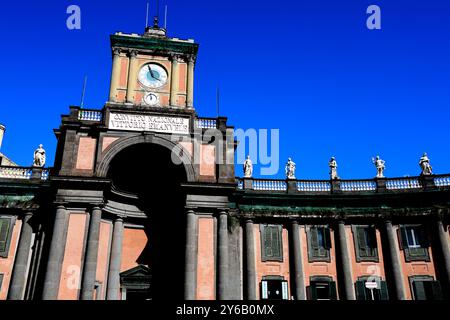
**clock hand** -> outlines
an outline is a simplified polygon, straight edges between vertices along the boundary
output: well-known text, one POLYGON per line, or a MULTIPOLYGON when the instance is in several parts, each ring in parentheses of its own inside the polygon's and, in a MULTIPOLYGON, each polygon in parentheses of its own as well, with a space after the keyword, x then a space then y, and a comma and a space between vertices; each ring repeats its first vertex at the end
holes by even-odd
POLYGON ((150 74, 152 78, 157 79, 154 75, 154 74, 149 64, 148 67, 150 74))

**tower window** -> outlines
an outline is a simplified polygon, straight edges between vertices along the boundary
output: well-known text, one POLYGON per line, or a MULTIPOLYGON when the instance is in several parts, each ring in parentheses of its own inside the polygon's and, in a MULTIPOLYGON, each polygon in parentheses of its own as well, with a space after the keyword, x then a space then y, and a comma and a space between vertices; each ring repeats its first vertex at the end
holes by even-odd
POLYGON ((337 293, 335 280, 334 282, 331 277, 325 276, 313 276, 310 280, 310 285, 308 289, 309 300, 337 300, 337 293))
POLYGON ((376 229, 372 226, 357 225, 359 226, 352 226, 352 230, 354 241, 354 245, 356 254, 356 258, 357 262, 366 261, 371 261, 378 262, 378 254, 376 234, 376 229))
POLYGON ((409 278, 411 287, 412 295, 414 300, 442 300, 442 293, 441 286, 439 281, 435 281, 433 277, 429 276, 414 276, 409 278))

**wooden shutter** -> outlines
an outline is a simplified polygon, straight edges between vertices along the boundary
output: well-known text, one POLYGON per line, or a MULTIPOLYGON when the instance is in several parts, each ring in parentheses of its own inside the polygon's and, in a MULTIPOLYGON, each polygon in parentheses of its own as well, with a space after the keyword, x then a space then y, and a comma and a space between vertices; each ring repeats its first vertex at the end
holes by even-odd
POLYGON ((368 249, 369 249, 367 245, 365 233, 366 233, 366 227, 357 227, 356 229, 358 247, 360 257, 368 257, 368 249))
POLYGON ((3 279, 4 275, 2 274, 0 274, 0 292, 2 288, 3 279))
POLYGON ((268 299, 268 285, 267 281, 263 280, 262 282, 261 280, 261 299, 268 299))
POLYGON ((422 225, 419 229, 420 240, 420 244, 422 248, 427 248, 431 245, 429 243, 427 231, 425 226, 422 225))
POLYGON ((424 281, 413 281, 414 300, 427 300, 426 292, 425 287, 424 281))
POLYGON ((433 300, 442 300, 443 298, 442 289, 439 281, 433 281, 432 280, 431 285, 433 296, 433 300))
POLYGON ((404 226, 400 226, 398 230, 397 229, 398 234, 398 237, 400 249, 407 249, 408 247, 408 243, 407 238, 406 229, 404 226))
POLYGON ((314 282, 311 282, 310 286, 307 287, 307 290, 309 294, 309 299, 312 300, 317 300, 317 293, 316 286, 314 282))
POLYGON ((7 253, 8 249, 7 247, 9 236, 10 231, 11 219, 10 218, 6 218, 2 217, 4 218, 0 218, 0 256, 5 257, 7 256, 8 252, 7 253))
POLYGON ((285 300, 289 300, 288 289, 288 282, 285 280, 283 280, 282 283, 282 299, 285 300))
POLYGON ((367 231, 368 233, 369 246, 369 251, 368 253, 370 257, 376 257, 378 256, 377 243, 376 232, 376 228, 374 227, 368 227, 367 231))
POLYGON ((263 228, 264 246, 263 251, 264 249, 265 255, 265 257, 269 258, 273 256, 272 247, 272 240, 271 227, 266 225, 263 228))
POLYGON ((357 280, 355 284, 356 294, 356 299, 359 300, 367 300, 366 294, 365 281, 363 280, 357 280))
POLYGON ((312 254, 313 257, 317 257, 320 256, 319 248, 318 231, 318 227, 311 227, 310 230, 310 234, 309 238, 311 242, 311 246, 312 254))
POLYGON ((330 281, 329 284, 329 296, 330 300, 337 300, 337 295, 336 282, 334 281, 330 281))
POLYGON ((380 281, 380 300, 389 300, 387 284, 386 281, 380 281))
POLYGON ((328 227, 323 227, 324 235, 325 245, 325 249, 331 249, 332 245, 331 244, 331 235, 330 228, 328 227))
POLYGON ((271 245, 271 249, 272 257, 276 258, 280 258, 281 256, 281 231, 279 226, 271 226, 270 229, 271 245))

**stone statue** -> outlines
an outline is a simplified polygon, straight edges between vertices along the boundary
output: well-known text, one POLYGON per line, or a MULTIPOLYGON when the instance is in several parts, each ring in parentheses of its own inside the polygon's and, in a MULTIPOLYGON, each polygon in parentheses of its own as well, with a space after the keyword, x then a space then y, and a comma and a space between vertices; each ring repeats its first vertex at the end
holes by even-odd
POLYGON ((287 179, 297 179, 295 178, 295 174, 296 164, 290 159, 292 158, 288 158, 288 161, 285 168, 286 175, 287 179))
POLYGON ((44 167, 46 160, 46 153, 44 149, 42 144, 40 144, 38 148, 35 150, 34 155, 34 159, 33 166, 36 167, 44 167))
POLYGON ((427 155, 427 153, 424 153, 422 157, 420 158, 419 163, 420 166, 422 171, 421 174, 422 175, 432 175, 432 166, 430 165, 430 161, 427 155))
POLYGON ((338 166, 335 157, 332 157, 329 162, 330 172, 329 171, 330 177, 330 179, 334 180, 335 179, 339 179, 338 175, 337 174, 337 168, 338 166))
POLYGON ((372 158, 372 161, 375 166, 376 166, 377 172, 377 178, 384 178, 385 161, 379 158, 381 157, 377 156, 376 155, 376 159, 374 158, 372 158))
POLYGON ((253 169, 253 165, 249 155, 248 155, 246 160, 245 161, 243 166, 244 174, 244 178, 250 178, 252 177, 253 169))

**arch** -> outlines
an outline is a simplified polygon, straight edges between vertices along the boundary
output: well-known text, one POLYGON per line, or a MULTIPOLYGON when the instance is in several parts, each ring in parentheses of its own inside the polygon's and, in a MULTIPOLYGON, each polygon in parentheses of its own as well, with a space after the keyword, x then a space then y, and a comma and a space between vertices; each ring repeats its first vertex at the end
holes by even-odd
MULTIPOLYGON (((118 153, 128 147, 139 144, 154 144, 162 146, 172 151, 173 149, 179 145, 165 137, 154 133, 143 133, 141 134, 119 139, 114 142, 104 151, 105 153, 101 162, 97 165, 96 174, 99 177, 107 177, 111 162, 118 153)), ((183 152, 181 157, 177 154, 171 154, 176 156, 179 161, 183 164, 188 182, 192 182, 196 181, 195 170, 191 162, 190 156, 188 152, 183 152)))

